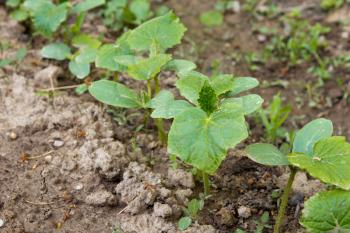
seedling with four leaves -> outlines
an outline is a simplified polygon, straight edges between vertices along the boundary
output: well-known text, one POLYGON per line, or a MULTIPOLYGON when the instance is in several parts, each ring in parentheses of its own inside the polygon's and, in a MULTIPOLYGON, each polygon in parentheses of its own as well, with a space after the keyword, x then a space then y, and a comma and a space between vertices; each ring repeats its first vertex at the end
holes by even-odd
POLYGON ((331 121, 321 118, 310 122, 296 133, 292 149, 288 155, 284 154, 276 147, 270 144, 261 143, 249 145, 246 150, 247 156, 256 162, 266 165, 275 166, 282 165, 290 167, 291 173, 281 199, 281 204, 274 229, 274 233, 279 233, 284 216, 295 175, 299 171, 304 171, 326 183, 334 185, 343 190, 334 190, 320 193, 306 202, 301 223, 304 226, 311 232, 346 232, 350 230, 348 211, 350 204, 350 193, 346 190, 350 190, 350 144, 346 142, 344 137, 336 136, 332 136, 333 132, 333 126, 331 121))

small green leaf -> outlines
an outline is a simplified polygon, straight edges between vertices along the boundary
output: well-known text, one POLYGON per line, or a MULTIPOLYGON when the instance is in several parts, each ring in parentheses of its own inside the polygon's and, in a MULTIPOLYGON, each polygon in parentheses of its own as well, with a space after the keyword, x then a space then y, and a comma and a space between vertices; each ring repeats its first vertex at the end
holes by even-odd
POLYGON ((73 8, 73 13, 80 14, 80 13, 85 12, 102 5, 105 4, 105 0, 84 0, 83 2, 76 4, 73 8))
POLYGON ((182 231, 186 230, 192 223, 192 219, 189 217, 183 217, 179 219, 178 226, 181 231, 182 231))
POLYGON ((248 95, 236 98, 229 98, 224 100, 222 104, 229 103, 227 102, 235 103, 241 106, 243 110, 245 115, 251 114, 260 108, 263 102, 263 99, 258 95, 254 94, 250 94, 248 95))
POLYGON ((200 107, 204 111, 209 115, 215 111, 218 107, 218 98, 214 90, 208 82, 206 81, 203 86, 199 94, 198 102, 200 107))
POLYGON ((14 8, 19 6, 21 2, 21 0, 6 0, 6 6, 8 6, 14 8))
POLYGON ((333 130, 333 125, 331 121, 323 118, 322 118, 311 121, 307 124, 300 130, 296 133, 295 138, 293 144, 293 152, 298 153, 304 153, 308 155, 312 154, 314 144, 320 140, 332 136, 333 130))
POLYGON ((33 13, 33 22, 34 26, 38 33, 44 36, 45 37, 51 37, 52 35, 58 28, 61 24, 63 22, 66 20, 68 11, 67 8, 67 4, 63 3, 57 6, 50 2, 46 2, 44 3, 39 5, 39 7, 34 9, 33 13))
POLYGON ((203 201, 195 199, 192 199, 187 205, 187 209, 189 214, 192 218, 196 218, 198 213, 203 207, 203 201))
POLYGON ((310 175, 315 177, 321 180, 326 183, 332 184, 344 189, 350 189, 350 144, 346 142, 344 137, 335 136, 320 140, 314 145, 313 152, 311 155, 300 153, 293 153, 289 155, 288 159, 291 164, 307 171, 310 175))
POLYGON ((279 149, 274 146, 270 144, 262 143, 257 143, 255 144, 249 145, 246 149, 247 156, 254 161, 261 164, 266 165, 274 166, 283 165, 289 165, 288 159, 287 156, 282 153, 279 149))
POLYGON ((114 57, 116 57, 120 52, 117 46, 116 46, 112 44, 104 44, 98 51, 97 56, 95 61, 96 65, 96 67, 100 68, 104 68, 113 71, 122 71, 126 70, 126 67, 121 65, 115 61, 114 57))
POLYGON ((211 27, 220 26, 223 22, 223 16, 222 12, 216 10, 213 10, 205 12, 200 15, 200 19, 201 23, 205 25, 206 26, 211 27))
POLYGON ((178 155, 183 161, 208 174, 214 174, 227 154, 227 150, 234 147, 248 136, 247 130, 243 113, 239 106, 233 104, 231 105, 225 105, 225 107, 214 112, 209 116, 202 110, 198 108, 191 108, 176 116, 170 129, 168 141, 168 153, 178 155))
POLYGON ((171 61, 171 55, 165 54, 158 54, 158 55, 145 59, 140 60, 140 61, 135 64, 128 66, 127 73, 133 78, 137 80, 147 80, 152 78, 156 76, 161 70, 162 66, 166 64, 170 59, 171 61))
POLYGON ((245 91, 249 90, 258 86, 259 85, 259 81, 257 79, 250 77, 238 77, 234 79, 234 84, 232 90, 231 88, 230 96, 233 96, 245 91))
POLYGON ((150 108, 153 108, 154 110, 151 115, 152 118, 161 118, 170 119, 175 117, 183 112, 189 108, 194 107, 187 102, 183 100, 174 100, 174 98, 173 94, 169 91, 163 90, 156 96, 150 101, 150 108))
POLYGON ((79 95, 80 95, 86 92, 87 90, 88 92, 88 86, 86 84, 83 84, 79 85, 79 86, 75 88, 75 92, 79 95))
POLYGON ((119 83, 107 80, 100 80, 95 82, 94 82, 89 86, 89 90, 90 94, 100 101, 106 104, 118 107, 131 108, 137 108, 141 107, 141 103, 139 101, 138 95, 134 91, 119 83))
POLYGON ((73 47, 74 46, 80 48, 88 47, 97 49, 98 48, 100 47, 101 43, 99 40, 89 35, 83 34, 79 34, 81 35, 74 36, 72 40, 73 47))
POLYGON ((151 13, 150 8, 150 4, 149 0, 133 0, 130 4, 129 9, 131 13, 136 17, 135 22, 136 24, 140 24, 144 21, 148 19, 151 13))
POLYGON ((163 52, 167 49, 179 44, 183 36, 186 29, 180 22, 174 13, 170 12, 162 16, 157 17, 144 23, 135 29, 131 31, 130 35, 129 35, 127 40, 132 50, 143 51, 150 50, 152 45, 152 44, 156 43, 162 51, 158 52, 163 52))
POLYGON ((181 95, 188 99, 191 103, 197 104, 198 102, 197 101, 199 97, 199 93, 201 90, 203 86, 206 81, 210 81, 208 77, 198 72, 194 71, 190 71, 190 72, 183 74, 179 74, 180 78, 180 79, 176 81, 176 86, 179 90, 181 95))
POLYGON ((90 74, 90 64, 88 63, 80 63, 74 60, 73 60, 69 62, 69 68, 70 72, 76 76, 77 78, 82 79, 86 77, 90 74))
POLYGON ((215 91, 216 94, 219 95, 223 94, 232 89, 234 84, 234 80, 233 75, 224 74, 221 74, 211 77, 210 81, 210 85, 212 86, 215 91))
POLYGON ((41 53, 42 57, 51 59, 60 60, 64 60, 71 56, 70 48, 65 44, 63 43, 54 43, 52 44, 46 45, 46 46, 42 48, 41 53))
POLYGON ((78 55, 75 59, 77 62, 82 63, 87 63, 85 64, 95 61, 98 51, 98 49, 90 47, 85 47, 80 50, 78 55))
POLYGON ((11 18, 17 21, 22 21, 26 20, 29 16, 28 12, 24 9, 22 8, 20 8, 16 10, 11 12, 10 15, 11 18))
POLYGON ((27 49, 25 48, 20 48, 16 53, 15 58, 17 62, 18 62, 22 61, 25 57, 27 53, 27 49))
POLYGON ((324 191, 317 194, 305 202, 300 223, 311 233, 321 233, 325 232, 342 233, 350 232, 350 192, 342 190, 333 190, 329 191, 324 191))
POLYGON ((170 61, 162 68, 165 70, 172 70, 178 73, 186 73, 195 69, 196 69, 197 65, 192 62, 187 60, 179 59, 174 59, 170 61))
POLYGON ((14 61, 11 59, 0 59, 0 68, 2 68, 12 63, 14 61))

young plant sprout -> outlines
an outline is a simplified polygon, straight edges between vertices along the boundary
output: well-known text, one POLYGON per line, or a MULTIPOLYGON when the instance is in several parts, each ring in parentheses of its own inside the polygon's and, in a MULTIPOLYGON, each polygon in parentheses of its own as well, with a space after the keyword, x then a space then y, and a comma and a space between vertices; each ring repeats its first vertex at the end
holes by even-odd
POLYGON ((173 94, 168 91, 162 91, 150 101, 150 107, 154 109, 151 116, 154 118, 163 118, 167 119, 174 118, 168 137, 168 153, 176 155, 186 163, 191 165, 198 169, 202 174, 204 187, 204 194, 208 196, 210 187, 208 175, 214 174, 226 156, 229 148, 233 148, 244 139, 248 137, 248 132, 244 116, 253 112, 259 108, 263 101, 260 96, 254 94, 238 97, 232 97, 242 92, 250 89, 258 85, 258 81, 254 78, 246 77, 236 78, 231 75, 222 74, 214 76, 210 78, 196 71, 192 71, 180 74, 180 79, 175 83, 181 95, 188 100, 174 100, 173 94))
MULTIPOLYGON (((284 217, 289 195, 291 191, 294 178, 297 172, 302 170, 307 172, 312 176, 326 183, 334 185, 345 190, 350 190, 350 144, 346 142, 344 137, 336 136, 332 136, 333 132, 333 126, 331 121, 322 118, 312 121, 304 126, 301 130, 296 133, 292 149, 288 155, 284 154, 277 148, 271 144, 259 143, 248 146, 246 150, 248 157, 261 164, 275 166, 280 165, 289 166, 291 173, 281 199, 279 210, 274 229, 274 233, 279 233, 284 217)), ((319 202, 320 197, 329 196, 330 194, 321 194, 313 198, 305 206, 302 224, 308 228, 312 232, 343 232, 342 229, 348 229, 347 223, 341 221, 340 215, 335 215, 334 219, 330 218, 325 225, 331 230, 327 231, 316 231, 317 224, 313 224, 310 218, 313 218, 322 220, 323 217, 318 216, 316 209, 312 209, 314 202, 319 202), (328 222, 338 222, 334 225, 329 225, 328 222)), ((340 200, 331 200, 337 198, 331 197, 330 203, 343 202, 340 200)), ((343 211, 337 210, 332 207, 330 210, 335 211, 340 211, 343 215, 346 208, 343 211)), ((346 200, 350 197, 346 195, 338 194, 345 196, 346 200)), ((345 191, 332 191, 336 193, 345 191)), ((318 227, 322 227, 321 223, 318 227)))
MULTIPOLYGON (((155 18, 144 23, 133 30, 127 32, 119 38, 115 44, 105 44, 99 48, 95 61, 97 67, 104 68, 114 72, 126 73, 130 77, 138 81, 146 83, 146 90, 139 92, 130 89, 119 82, 106 80, 100 80, 92 83, 88 88, 91 95, 101 102, 118 107, 131 108, 140 108, 149 109, 149 100, 155 95, 160 92, 159 78, 158 77, 161 71, 166 70, 174 70, 179 73, 196 68, 193 63, 185 60, 172 59, 172 55, 166 53, 167 50, 180 43, 186 29, 180 22, 174 13, 170 12, 162 16, 155 18)), ((156 123, 158 130, 160 140, 166 144, 166 135, 163 128, 163 123, 161 119, 157 119, 156 123)))

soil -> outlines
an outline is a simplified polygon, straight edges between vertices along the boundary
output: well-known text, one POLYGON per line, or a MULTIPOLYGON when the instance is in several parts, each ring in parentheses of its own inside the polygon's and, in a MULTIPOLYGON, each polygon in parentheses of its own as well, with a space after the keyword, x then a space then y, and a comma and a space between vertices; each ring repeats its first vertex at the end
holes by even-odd
MULTIPOLYGON (((0 40, 9 41, 12 46, 1 58, 21 47, 25 46, 29 48, 28 54, 21 64, 0 70, 0 221, 0 233, 39 233, 58 232, 87 233, 104 232, 147 233, 177 233, 177 221, 183 214, 183 209, 191 198, 198 197, 203 187, 190 168, 180 163, 175 170, 165 148, 158 143, 156 131, 152 125, 145 126, 137 131, 138 126, 142 123, 141 116, 132 111, 120 111, 118 121, 106 107, 87 95, 78 96, 72 91, 57 92, 54 96, 38 94, 38 88, 49 88, 51 84, 61 86, 74 83, 65 71, 67 65, 40 59, 39 51, 44 42, 38 39, 30 40, 27 28, 10 19, 6 10, 0 6, 0 40)), ((239 76, 254 76, 262 82, 287 81, 289 86, 267 85, 256 90, 267 102, 279 91, 293 107, 292 117, 286 123, 287 129, 296 129, 315 117, 326 117, 333 121, 336 133, 350 138, 350 122, 346 119, 350 112, 348 94, 350 90, 350 74, 344 69, 333 71, 342 81, 331 79, 323 87, 317 88, 311 94, 306 91, 306 84, 314 85, 318 81, 308 73, 306 63, 289 69, 284 63, 270 63, 259 66, 259 70, 251 71, 246 63, 233 61, 232 54, 262 51, 263 45, 252 30, 253 26, 271 25, 274 20, 256 19, 243 11, 226 13, 224 26, 213 29, 203 29, 198 19, 201 12, 212 9, 216 1, 182 0, 164 2, 178 14, 188 29, 184 43, 173 52, 179 57, 192 58, 203 72, 209 74, 213 71, 212 62, 219 60, 221 71, 239 76), (317 104, 310 105, 310 100, 317 104)), ((247 159, 241 150, 246 146, 242 144, 230 152, 215 176, 211 177, 212 195, 205 203, 205 207, 194 224, 185 233, 232 233, 238 228, 253 233, 263 213, 268 211, 270 219, 264 232, 272 232, 271 227, 277 214, 278 199, 275 195, 280 193, 288 177, 288 171, 283 168, 273 168, 261 166, 247 159)), ((298 222, 305 199, 324 188, 324 184, 298 172, 289 203, 283 232, 305 232, 298 222)), ((329 36, 330 46, 324 53, 338 54, 349 47, 349 40, 338 36, 349 28, 327 20, 330 15, 319 10, 319 1, 312 1, 307 3, 314 6, 302 12, 313 22, 321 22, 331 27, 334 32, 329 36)), ((252 137, 249 141, 259 141, 262 136, 262 129, 253 119, 249 119, 252 137)), ((172 89, 176 79, 170 74, 163 74, 162 85, 172 89)), ((304 1, 275 1, 281 9, 297 6, 304 1)), ((106 38, 111 42, 115 38, 106 38)), ((131 82, 127 85, 139 85, 131 82)), ((89 28, 88 21, 84 28, 89 28)), ((104 30, 101 24, 99 29, 104 30)))

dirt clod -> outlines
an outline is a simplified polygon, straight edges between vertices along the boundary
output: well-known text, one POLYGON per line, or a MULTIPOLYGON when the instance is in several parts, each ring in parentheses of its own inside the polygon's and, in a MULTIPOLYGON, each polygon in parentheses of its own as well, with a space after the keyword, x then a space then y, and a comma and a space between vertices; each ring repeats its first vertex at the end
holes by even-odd
POLYGON ((239 217, 245 218, 249 218, 251 215, 251 209, 249 207, 245 206, 240 206, 237 210, 239 217))
POLYGON ((154 212, 155 216, 164 218, 168 217, 172 215, 172 208, 167 204, 162 204, 158 202, 157 201, 154 205, 154 212))
POLYGON ((171 185, 176 186, 180 185, 186 188, 193 188, 195 184, 194 183, 193 175, 189 172, 187 172, 181 169, 177 169, 175 170, 171 168, 169 168, 168 171, 168 178, 171 184, 171 185))
POLYGON ((94 192, 87 196, 85 202, 90 205, 96 206, 115 205, 117 201, 116 197, 111 193, 105 190, 101 190, 101 191, 94 192))

